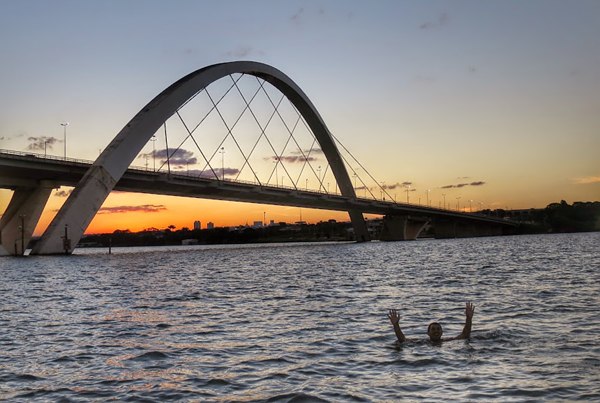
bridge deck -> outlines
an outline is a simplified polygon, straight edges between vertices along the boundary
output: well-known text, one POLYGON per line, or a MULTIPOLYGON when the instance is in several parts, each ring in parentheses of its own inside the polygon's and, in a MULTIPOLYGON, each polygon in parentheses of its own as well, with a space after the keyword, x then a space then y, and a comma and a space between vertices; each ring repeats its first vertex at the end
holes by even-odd
MULTIPOLYGON (((268 204, 342 211, 356 210, 366 213, 386 215, 406 215, 439 218, 445 218, 494 223, 516 227, 516 223, 475 213, 467 213, 424 206, 363 198, 350 199, 338 194, 280 186, 271 186, 243 181, 223 180, 194 176, 189 176, 184 173, 168 173, 130 167, 116 185, 114 190, 142 193, 268 204)), ((41 184, 48 187, 75 186, 94 162, 89 161, 5 150, 0 150, 0 188, 12 189, 37 187, 41 184)))

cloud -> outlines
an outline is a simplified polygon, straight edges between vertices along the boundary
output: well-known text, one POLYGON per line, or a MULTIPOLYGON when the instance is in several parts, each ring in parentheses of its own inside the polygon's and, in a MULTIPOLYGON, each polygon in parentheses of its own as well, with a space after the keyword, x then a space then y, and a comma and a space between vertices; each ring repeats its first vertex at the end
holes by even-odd
POLYGON ((445 25, 448 21, 449 19, 448 14, 444 12, 440 14, 436 22, 426 22, 420 25, 419 28, 422 29, 430 29, 438 27, 445 25))
POLYGON ((121 213, 136 212, 153 213, 166 210, 168 209, 163 205, 139 205, 137 206, 123 206, 107 207, 103 207, 99 210, 98 214, 116 214, 121 213))
POLYGON ((386 184, 380 187, 386 190, 394 190, 394 189, 406 187, 412 185, 412 182, 402 182, 404 183, 386 184))
POLYGON ((600 182, 600 175, 595 175, 597 176, 591 176, 582 178, 578 178, 573 180, 573 183, 578 184, 587 184, 600 182))
POLYGON ((252 46, 246 45, 243 45, 239 46, 234 50, 226 52, 225 54, 227 57, 244 58, 248 57, 254 54, 261 56, 265 56, 265 52, 261 50, 254 49, 252 46))
POLYGON ((279 158, 282 162, 295 163, 307 161, 311 162, 317 160, 317 158, 310 156, 311 157, 295 156, 284 156, 279 158))
POLYGON ((298 150, 290 152, 290 154, 295 155, 307 155, 310 153, 311 155, 316 154, 324 154, 321 148, 312 148, 312 149, 308 150, 310 149, 301 150, 303 151, 298 150))
POLYGON ((59 197, 67 197, 72 193, 72 189, 70 190, 58 190, 54 195, 54 196, 59 197))
POLYGON ((290 20, 294 23, 299 25, 303 23, 301 17, 304 11, 304 9, 302 6, 299 10, 290 17, 290 20))
POLYGON ((461 183, 454 185, 446 185, 441 187, 441 189, 461 188, 468 186, 481 186, 487 183, 483 181, 475 181, 477 182, 465 183, 461 183))
POLYGON ((53 137, 42 136, 40 137, 28 137, 28 141, 32 142, 25 149, 34 151, 37 150, 44 150, 46 147, 52 149, 53 144, 63 141, 53 137))
MULTIPOLYGON (((167 149, 162 149, 156 150, 155 154, 155 158, 160 161, 161 164, 166 163, 168 154, 170 156, 169 161, 172 166, 184 167, 188 164, 195 164, 198 162, 192 151, 190 151, 183 149, 177 149, 169 148, 169 152, 167 153, 167 149)), ((143 153, 138 155, 138 158, 147 158, 152 159, 154 156, 152 152, 148 153, 143 153)))

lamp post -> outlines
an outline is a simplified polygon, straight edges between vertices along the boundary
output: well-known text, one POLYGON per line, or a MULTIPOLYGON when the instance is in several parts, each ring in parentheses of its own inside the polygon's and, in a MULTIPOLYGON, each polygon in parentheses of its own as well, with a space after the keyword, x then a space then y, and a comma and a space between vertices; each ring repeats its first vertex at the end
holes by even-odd
POLYGON ((275 173, 276 185, 278 188, 278 168, 279 158, 277 157, 275 157, 275 162, 274 160, 275 166, 275 173))
POLYGON ((222 181, 224 181, 224 156, 225 152, 224 147, 221 147, 219 152, 221 153, 222 157, 222 181))
POLYGON ((318 183, 319 189, 320 191, 321 187, 321 170, 322 170, 321 166, 318 166, 317 170, 318 174, 318 178, 319 184, 318 183))
POLYGON ((473 199, 469 200, 469 204, 470 208, 469 209, 470 213, 472 213, 472 204, 473 200, 471 200, 473 199))
POLYGON ((357 176, 358 176, 356 172, 354 170, 353 174, 354 180, 354 190, 356 191, 357 186, 356 183, 357 176))
POLYGON ((381 190, 382 200, 385 201, 385 181, 382 181, 381 183, 382 187, 381 185, 381 190))
POLYGON ((430 189, 427 189, 426 191, 426 195, 427 207, 429 207, 429 195, 430 189))
POLYGON ((483 204, 485 203, 482 202, 477 203, 480 205, 480 212, 481 212, 483 208, 483 204))
POLYGON ((407 197, 407 204, 409 204, 409 193, 410 185, 405 185, 407 197))
POLYGON ((69 124, 69 122, 64 122, 66 123, 61 123, 61 127, 62 125, 64 129, 64 134, 63 132, 64 138, 64 158, 66 161, 67 151, 67 142, 66 138, 67 132, 67 127, 69 124))
POLYGON ((305 183, 305 189, 308 190, 308 178, 306 178, 305 183))
POLYGON ((446 194, 442 194, 443 198, 443 201, 444 207, 442 208, 446 209, 446 198, 445 200, 446 194))
POLYGON ((46 159, 47 153, 47 140, 44 140, 44 156, 46 159))
POLYGON ((156 140, 157 142, 157 137, 154 135, 153 135, 150 140, 152 142, 153 146, 153 171, 156 172, 156 168, 155 145, 156 140))
POLYGON ((461 198, 462 197, 456 197, 457 201, 457 211, 460 211, 459 203, 461 198))

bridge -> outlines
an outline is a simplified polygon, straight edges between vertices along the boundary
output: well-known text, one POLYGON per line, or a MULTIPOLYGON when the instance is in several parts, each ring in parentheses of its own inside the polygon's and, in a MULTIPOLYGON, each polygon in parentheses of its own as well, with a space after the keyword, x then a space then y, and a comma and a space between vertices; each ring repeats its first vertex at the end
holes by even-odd
MULTIPOLYGON (((117 135, 95 161, 90 161, 5 150, 0 150, 0 188, 13 189, 13 196, 0 221, 0 254, 23 255, 52 190, 61 186, 74 186, 73 191, 33 249, 32 254, 70 254, 112 190, 323 209, 348 212, 358 242, 370 241, 363 214, 368 213, 385 215, 382 240, 398 240, 415 239, 428 222, 435 221, 435 237, 440 238, 467 236, 499 235, 517 224, 483 215, 397 202, 378 181, 381 197, 377 198, 361 177, 361 188, 371 197, 357 197, 357 169, 339 151, 338 145, 310 100, 290 78, 270 66, 254 62, 230 62, 206 67, 188 75, 167 88, 140 111, 117 135), (148 169, 148 154, 145 168, 133 167, 132 163, 148 143, 156 141, 156 133, 164 128, 166 159, 159 168, 148 169), (220 117, 225 127, 224 138, 214 144, 210 151, 203 149, 193 134, 211 113, 220 117), (191 138, 206 165, 200 172, 171 169, 181 152, 181 144, 191 138), (261 180, 251 164, 251 156, 262 138, 267 141, 273 154, 274 170, 268 178, 261 180), (242 156, 239 173, 246 167, 252 181, 226 176, 223 143, 232 138, 242 156), (210 102, 208 112, 192 130, 183 118, 184 110, 201 93, 206 93, 210 102), (258 127, 256 142, 243 149, 233 130, 244 114, 252 116, 258 127), (220 109, 221 102, 233 89, 238 91, 245 106, 237 119, 228 123, 220 109), (281 119, 288 140, 277 150, 265 134, 275 115, 281 119), (178 118, 185 129, 185 138, 176 149, 168 146, 167 121, 178 118), (274 109, 269 118, 261 122, 250 106, 261 91, 274 109), (208 86, 228 76, 233 83, 216 102, 209 92, 208 86), (252 97, 244 97, 239 82, 245 76, 255 77, 259 86, 252 97), (298 125, 305 127, 312 137, 310 148, 304 151, 294 136, 298 125), (297 115, 294 125, 286 123, 280 111, 283 99, 287 99, 297 115), (317 176, 317 189, 301 186, 304 168, 317 176), (324 175, 320 166, 316 169, 310 165, 315 152, 323 153, 327 162, 324 175), (284 162, 300 160, 304 165, 296 179, 284 162), (281 92, 281 99, 273 101, 265 89, 267 83, 281 92), (335 183, 335 191, 330 191, 329 183, 325 186, 325 175, 328 171, 335 183), (289 142, 297 145, 291 157, 288 146, 289 142), (286 172, 279 184, 278 168, 286 172), (353 171, 354 186, 348 173, 347 166, 353 171), (283 186, 285 176, 292 185, 283 186), (219 153, 221 157, 221 169, 217 168, 219 153)), ((152 150, 155 164, 157 150, 152 150)))

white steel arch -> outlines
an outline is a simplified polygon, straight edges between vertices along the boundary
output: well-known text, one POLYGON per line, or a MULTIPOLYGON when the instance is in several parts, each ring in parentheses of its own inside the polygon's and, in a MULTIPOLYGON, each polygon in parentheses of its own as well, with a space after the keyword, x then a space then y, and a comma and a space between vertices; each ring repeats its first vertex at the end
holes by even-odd
MULTIPOLYGON (((170 86, 152 100, 120 131, 90 168, 75 188, 33 249, 31 254, 52 254, 71 253, 106 198, 137 155, 153 135, 182 105, 199 91, 215 81, 232 74, 239 73, 254 75, 270 83, 285 95, 294 105, 302 115, 313 132, 330 165, 343 196, 355 198, 355 191, 341 156, 325 123, 312 103, 304 93, 288 76, 271 66, 262 63, 246 61, 237 61, 208 66, 187 75, 170 86)), ((361 211, 349 211, 357 241, 368 241, 369 237, 361 211)))

